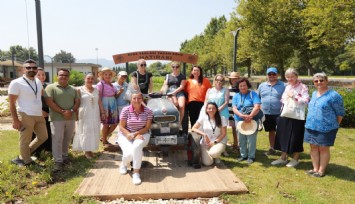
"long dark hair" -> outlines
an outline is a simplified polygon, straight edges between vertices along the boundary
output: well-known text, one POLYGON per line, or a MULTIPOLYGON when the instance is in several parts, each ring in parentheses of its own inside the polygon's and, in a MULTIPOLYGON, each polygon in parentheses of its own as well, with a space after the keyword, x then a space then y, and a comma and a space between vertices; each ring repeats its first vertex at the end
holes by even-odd
POLYGON ((205 110, 207 115, 208 115, 209 118, 208 112, 207 114, 207 109, 208 105, 211 105, 215 106, 216 110, 217 110, 214 116, 215 118, 215 122, 217 127, 221 127, 222 125, 221 118, 218 108, 217 104, 214 102, 208 102, 206 106, 206 110, 205 110))
POLYGON ((192 79, 194 78, 194 74, 193 76, 192 71, 195 67, 199 69, 200 70, 200 74, 198 79, 198 83, 201 84, 203 83, 203 77, 204 79, 203 75, 203 71, 202 68, 198 65, 194 65, 191 70, 191 73, 189 78, 192 79))

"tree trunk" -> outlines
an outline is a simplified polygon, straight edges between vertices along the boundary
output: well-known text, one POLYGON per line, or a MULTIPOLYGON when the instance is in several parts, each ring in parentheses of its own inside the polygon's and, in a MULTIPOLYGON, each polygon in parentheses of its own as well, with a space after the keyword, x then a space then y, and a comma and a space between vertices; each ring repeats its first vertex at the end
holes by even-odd
POLYGON ((310 63, 308 54, 306 50, 301 50, 300 55, 301 60, 304 64, 307 69, 307 73, 308 73, 307 75, 309 76, 314 74, 314 70, 311 63, 310 63))

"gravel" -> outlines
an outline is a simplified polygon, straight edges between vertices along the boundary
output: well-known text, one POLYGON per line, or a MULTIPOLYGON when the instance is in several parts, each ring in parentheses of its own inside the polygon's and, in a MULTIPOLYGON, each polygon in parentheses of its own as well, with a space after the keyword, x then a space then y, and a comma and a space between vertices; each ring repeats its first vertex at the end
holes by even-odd
POLYGON ((149 204, 220 204, 227 203, 217 197, 213 197, 215 198, 203 198, 193 199, 175 200, 176 199, 164 200, 160 199, 156 200, 134 201, 128 201, 123 199, 123 198, 111 201, 105 201, 100 203, 105 204, 149 204))

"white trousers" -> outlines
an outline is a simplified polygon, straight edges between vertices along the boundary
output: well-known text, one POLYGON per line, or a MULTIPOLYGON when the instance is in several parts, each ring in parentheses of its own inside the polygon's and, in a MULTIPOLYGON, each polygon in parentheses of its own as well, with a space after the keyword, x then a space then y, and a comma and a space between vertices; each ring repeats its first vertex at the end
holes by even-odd
POLYGON ((122 164, 126 166, 128 166, 126 165, 132 161, 133 161, 133 169, 140 169, 141 167, 142 160, 143 154, 143 148, 148 145, 150 137, 150 134, 148 133, 143 134, 144 140, 138 139, 131 140, 131 141, 127 139, 128 138, 120 133, 118 135, 117 141, 119 145, 121 148, 123 154, 122 157, 122 164))
POLYGON ((217 143, 210 148, 206 145, 201 144, 201 154, 202 164, 206 166, 209 166, 213 164, 213 159, 219 159, 219 158, 224 151, 225 151, 226 145, 222 143, 217 143))

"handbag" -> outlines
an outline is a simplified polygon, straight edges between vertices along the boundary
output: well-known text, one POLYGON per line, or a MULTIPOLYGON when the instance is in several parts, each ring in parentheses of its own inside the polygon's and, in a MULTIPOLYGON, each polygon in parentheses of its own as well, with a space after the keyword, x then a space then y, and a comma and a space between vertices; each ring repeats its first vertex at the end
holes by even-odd
MULTIPOLYGON (((252 111, 254 107, 255 106, 243 106, 240 111, 242 113, 245 115, 250 115, 250 114, 252 111)), ((264 115, 262 110, 260 109, 259 108, 259 112, 252 118, 257 121, 262 119, 264 115)), ((253 96, 251 91, 250 94, 250 98, 253 99, 253 96)), ((245 104, 244 103, 245 97, 244 100, 243 100, 241 105, 245 104)), ((240 95, 242 94, 240 93, 239 93, 240 95)))
POLYGON ((305 120, 305 105, 300 104, 296 103, 296 101, 292 98, 288 98, 283 106, 282 111, 280 116, 282 117, 293 118, 291 119, 305 120))
POLYGON ((127 90, 126 91, 123 99, 130 102, 131 98, 132 92, 134 92, 133 84, 131 83, 129 83, 127 87, 127 90))
MULTIPOLYGON (((252 111, 254 107, 255 106, 245 106, 241 108, 240 112, 244 114, 245 115, 250 115, 250 114, 252 111)), ((257 120, 261 120, 262 119, 264 115, 262 110, 258 110, 260 111, 252 118, 257 121, 257 120)))

